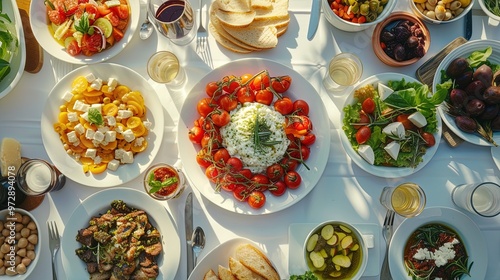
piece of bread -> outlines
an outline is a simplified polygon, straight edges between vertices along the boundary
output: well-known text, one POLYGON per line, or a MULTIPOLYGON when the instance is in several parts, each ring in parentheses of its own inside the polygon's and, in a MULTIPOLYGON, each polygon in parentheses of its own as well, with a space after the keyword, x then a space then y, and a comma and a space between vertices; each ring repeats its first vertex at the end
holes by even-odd
POLYGON ((231 12, 241 12, 243 13, 252 11, 251 7, 250 0, 217 0, 213 2, 215 2, 219 4, 219 8, 224 11, 231 12))
POLYGON ((233 275, 230 269, 221 265, 219 265, 218 268, 218 273, 220 280, 237 280, 233 275))
POLYGON ((254 9, 258 9, 269 10, 273 8, 273 6, 272 2, 275 2, 272 0, 251 0, 251 7, 254 9))
POLYGON ((277 35, 277 31, 276 27, 272 26, 260 26, 249 28, 244 29, 226 26, 224 26, 225 31, 237 40, 241 42, 256 48, 263 49, 268 49, 276 47, 278 42, 277 35))
POLYGON ((250 25, 254 20, 256 12, 254 10, 247 12, 230 12, 219 9, 215 9, 215 14, 220 22, 225 25, 227 26, 238 27, 244 27, 250 25))
POLYGON ((255 9, 256 12, 255 19, 281 19, 289 17, 288 9, 289 5, 289 0, 275 0, 272 4, 272 9, 255 9))
POLYGON ((206 273, 205 274, 203 280, 219 280, 219 278, 215 272, 211 269, 206 273))
POLYGON ((234 276, 239 280, 265 280, 267 279, 254 272, 244 265, 241 262, 236 259, 230 256, 229 261, 229 267, 234 276))
POLYGON ((17 173, 17 171, 20 167, 22 163, 21 152, 21 146, 19 142, 15 139, 11 138, 3 138, 0 148, 0 165, 1 173, 2 177, 6 177, 11 175, 17 173))
POLYGON ((245 48, 239 46, 220 34, 218 29, 214 26, 212 22, 210 22, 208 26, 209 30, 209 31, 216 41, 225 48, 234 52, 239 53, 249 53, 253 51, 254 50, 249 50, 245 48))
POLYGON ((268 280, 280 280, 279 275, 266 255, 253 245, 249 244, 244 244, 237 247, 235 254, 235 258, 239 261, 245 266, 251 270, 255 273, 258 274, 268 280))

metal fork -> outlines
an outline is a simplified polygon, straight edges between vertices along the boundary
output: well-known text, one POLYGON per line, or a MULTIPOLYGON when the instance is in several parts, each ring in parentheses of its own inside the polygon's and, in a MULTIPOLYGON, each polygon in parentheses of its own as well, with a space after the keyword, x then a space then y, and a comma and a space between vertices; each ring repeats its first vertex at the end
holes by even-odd
POLYGON ((202 0, 200 0, 199 3, 200 7, 199 12, 199 25, 197 30, 197 34, 196 51, 199 55, 201 55, 202 60, 211 68, 213 68, 211 56, 209 51, 208 38, 208 34, 207 30, 203 27, 202 15, 202 11, 203 7, 202 0))
POLYGON ((382 233, 386 241, 387 246, 386 247, 386 251, 383 262, 380 275, 381 277, 380 279, 388 280, 392 280, 392 278, 389 267, 388 256, 389 247, 393 232, 393 226, 394 222, 395 212, 391 210, 387 210, 382 230, 382 233))
POLYGON ((48 222, 50 221, 47 222, 49 234, 49 247, 51 251, 52 255, 52 268, 53 280, 57 280, 57 276, 55 266, 56 259, 56 255, 60 247, 60 238, 56 223, 54 221, 48 222))

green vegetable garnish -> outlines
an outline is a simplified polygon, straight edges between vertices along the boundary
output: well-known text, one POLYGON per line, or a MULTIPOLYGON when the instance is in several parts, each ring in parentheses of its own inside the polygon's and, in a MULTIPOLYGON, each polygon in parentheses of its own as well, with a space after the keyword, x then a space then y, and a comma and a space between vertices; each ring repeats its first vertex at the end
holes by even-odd
POLYGON ((318 279, 311 271, 307 271, 302 275, 292 275, 290 276, 290 280, 318 280, 318 279))
POLYGON ((100 113, 98 109, 94 108, 90 108, 88 111, 88 118, 90 123, 92 124, 101 125, 104 123, 102 114, 100 113))
POLYGON ((93 27, 90 26, 89 15, 87 12, 84 12, 81 17, 80 19, 75 19, 74 28, 75 26, 76 31, 78 31, 84 34, 88 34, 92 35, 93 33, 93 27))
POLYGON ((2 80, 10 73, 11 69, 9 61, 14 55, 17 52, 19 45, 18 39, 16 33, 16 28, 15 26, 7 14, 3 12, 3 7, 0 1, 0 81, 2 80))
POLYGON ((43 2, 51 8, 51 10, 55 10, 56 9, 54 5, 51 1, 47 0, 46 0, 43 2))
POLYGON ((163 182, 155 179, 155 175, 153 171, 149 176, 148 181, 149 186, 151 186, 151 188, 149 191, 149 193, 155 193, 157 192, 164 187, 167 187, 174 184, 175 183, 179 182, 178 181, 176 177, 171 177, 164 181, 163 182))
POLYGON ((255 150, 262 150, 263 145, 264 146, 272 146, 281 143, 281 141, 270 141, 271 132, 269 127, 264 123, 260 121, 259 120, 258 116, 256 116, 254 126, 254 131, 253 131, 255 150))

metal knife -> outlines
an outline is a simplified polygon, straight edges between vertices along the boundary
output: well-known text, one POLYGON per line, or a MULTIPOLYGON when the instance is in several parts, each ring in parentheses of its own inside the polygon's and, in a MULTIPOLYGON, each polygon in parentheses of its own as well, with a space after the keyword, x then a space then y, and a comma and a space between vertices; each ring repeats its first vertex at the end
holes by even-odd
POLYGON ((464 36, 466 40, 470 40, 470 39, 472 35, 472 28, 473 30, 472 23, 472 9, 465 15, 464 26, 464 36))
POLYGON ((187 277, 188 279, 191 273, 194 268, 194 261, 192 247, 190 243, 193 232, 193 195, 194 194, 190 193, 187 196, 185 206, 185 228, 186 244, 187 266, 187 277))
POLYGON ((312 0, 312 5, 310 17, 308 32, 307 36, 308 40, 312 40, 316 32, 319 23, 321 8, 321 0, 312 0))

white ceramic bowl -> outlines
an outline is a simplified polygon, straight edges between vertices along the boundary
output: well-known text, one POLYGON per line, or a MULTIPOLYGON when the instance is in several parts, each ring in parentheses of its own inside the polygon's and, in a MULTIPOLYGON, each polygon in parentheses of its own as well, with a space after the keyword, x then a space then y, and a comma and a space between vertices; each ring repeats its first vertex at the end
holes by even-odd
MULTIPOLYGON (((441 61, 436 70, 433 81, 432 92, 436 92, 436 85, 441 84, 441 71, 446 69, 453 60, 459 57, 467 58, 472 52, 485 50, 488 46, 492 46, 492 53, 488 60, 496 64, 500 64, 500 41, 494 40, 473 40, 475 41, 470 41, 453 50, 441 61)), ((476 145, 485 146, 492 146, 492 144, 482 138, 478 135, 464 132, 457 127, 453 118, 445 112, 443 105, 438 107, 438 111, 444 123, 458 136, 465 141, 476 145)), ((500 133, 496 131, 493 135, 493 139, 498 145, 500 142, 500 133)))
POLYGON ((391 14, 393 10, 397 3, 397 0, 389 0, 382 12, 375 21, 362 23, 355 23, 349 22, 341 18, 335 14, 330 7, 329 0, 322 0, 323 13, 328 21, 335 27, 341 30, 349 32, 355 32, 364 30, 376 25, 377 24, 382 21, 391 14))
POLYGON ((414 0, 409 0, 409 5, 415 15, 416 15, 424 21, 429 23, 436 24, 442 24, 451 23, 459 20, 467 14, 472 8, 475 0, 471 0, 470 4, 467 7, 463 8, 463 10, 459 15, 448 20, 441 20, 433 19, 425 15, 418 9, 414 0))
POLYGON ((56 58, 63 61, 74 64, 91 64, 103 62, 115 56, 125 48, 131 40, 139 24, 140 10, 140 2, 136 0, 129 0, 130 10, 129 22, 123 38, 112 47, 101 52, 88 57, 82 54, 75 56, 69 55, 64 48, 54 39, 49 30, 46 10, 45 1, 31 1, 30 10, 30 24, 36 39, 43 49, 51 55, 56 58))
POLYGON ((500 21, 500 16, 493 14, 486 6, 484 2, 484 0, 478 0, 478 2, 482 10, 487 14, 490 19, 489 23, 492 25, 496 26, 499 25, 500 21))
MULTIPOLYGON (((361 252, 361 259, 355 272, 349 279, 355 280, 361 278, 366 268, 368 261, 368 249, 365 243, 361 233, 357 228, 350 224, 346 222, 342 221, 333 220, 321 223, 312 230, 308 234, 303 246, 304 257, 307 264, 310 270, 313 272, 314 268, 309 260, 309 253, 307 249, 307 244, 310 238, 315 234, 321 235, 321 231, 324 226, 331 225, 335 227, 338 226, 342 226, 347 228, 351 230, 358 242, 359 246, 358 252, 361 252)), ((341 239, 336 242, 341 243, 341 239)), ((316 274, 317 278, 321 276, 316 274)), ((347 279, 345 278, 338 278, 341 279, 347 279)), ((319 278, 320 280, 323 278, 319 278)))
MULTIPOLYGON (((23 274, 19 274, 12 276, 6 276, 5 279, 26 279, 33 271, 37 264, 38 260, 40 257, 40 248, 46 245, 42 243, 43 238, 40 235, 40 226, 34 216, 29 212, 25 210, 20 208, 15 208, 15 212, 19 213, 24 216, 29 216, 31 220, 35 223, 38 231, 38 241, 35 247, 35 257, 27 267, 27 271, 23 274)), ((0 220, 4 221, 8 221, 7 218, 11 218, 10 212, 7 208, 3 210, 0 210, 0 220)))

